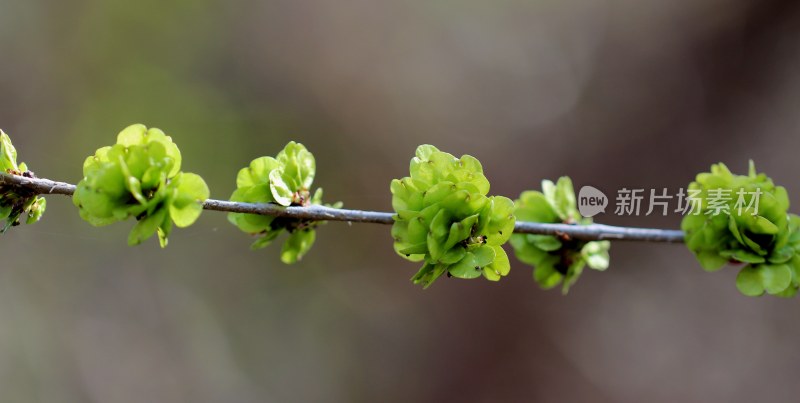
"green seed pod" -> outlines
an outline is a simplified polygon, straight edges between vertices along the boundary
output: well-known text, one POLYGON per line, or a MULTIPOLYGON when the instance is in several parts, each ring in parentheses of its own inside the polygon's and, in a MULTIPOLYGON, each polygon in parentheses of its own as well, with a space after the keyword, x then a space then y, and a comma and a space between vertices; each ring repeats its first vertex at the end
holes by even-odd
POLYGON ((495 281, 508 274, 510 267, 509 260, 502 246, 510 237, 514 228, 513 202, 507 198, 499 196, 488 196, 489 184, 477 159, 468 155, 457 158, 430 145, 418 146, 416 157, 411 160, 409 177, 393 180, 389 188, 393 195, 392 204, 396 213, 392 231, 395 251, 408 260, 425 263, 411 281, 427 288, 442 274, 465 279, 480 277, 495 281))
MULTIPOLYGON (((550 289, 562 283, 562 291, 565 295, 571 286, 577 281, 586 265, 593 269, 603 271, 608 268, 610 243, 606 241, 582 241, 563 236, 527 234, 513 234, 510 241, 519 260, 534 266, 533 278, 543 289, 550 289)), ((542 223, 559 223, 581 225, 591 224, 593 220, 581 216, 577 209, 575 194, 571 180, 567 177, 561 177, 556 184, 548 180, 542 182, 542 192, 534 191, 523 192, 515 203, 515 214, 519 220, 542 223)))
MULTIPOLYGON (((240 170, 237 176, 237 188, 230 197, 231 201, 253 203, 272 203, 284 206, 305 206, 322 204, 322 189, 317 189, 312 197, 310 191, 315 174, 315 158, 302 144, 291 141, 276 157, 261 157, 252 161, 249 166, 240 170)), ((253 250, 267 246, 284 231, 290 234, 283 246, 281 260, 287 264, 295 263, 303 257, 313 245, 315 238, 315 228, 320 222, 241 213, 228 213, 228 220, 245 232, 259 237, 252 245, 253 250)), ((336 203, 332 207, 340 207, 342 203, 336 203)))
MULTIPOLYGON (((5 220, 5 224, 0 229, 0 233, 5 233, 10 227, 19 225, 21 216, 26 215, 26 224, 31 224, 40 220, 46 208, 46 200, 35 193, 23 187, 10 185, 0 185, 0 220, 5 220)), ((17 152, 8 135, 0 129, 0 169, 5 173, 30 177, 34 177, 33 173, 28 170, 25 163, 17 164, 17 152)))
POLYGON ((721 163, 711 166, 711 172, 699 174, 694 182, 690 183, 688 193, 695 208, 683 218, 682 228, 686 233, 686 245, 696 256, 702 267, 708 271, 717 271, 730 262, 745 264, 737 278, 737 286, 744 295, 757 296, 766 292, 773 295, 792 296, 797 292, 800 269, 800 259, 796 256, 800 249, 799 218, 788 213, 789 199, 785 188, 775 185, 771 179, 764 174, 758 174, 751 160, 749 175, 734 175, 721 163))
POLYGON ((116 144, 98 149, 94 156, 87 157, 83 166, 84 177, 78 184, 72 201, 79 209, 80 216, 94 226, 104 226, 133 217, 138 221, 129 235, 128 244, 137 245, 157 233, 161 246, 165 248, 173 223, 179 227, 186 227, 194 223, 202 211, 202 202, 209 197, 209 189, 201 177, 192 173, 180 172, 181 155, 177 145, 160 130, 155 128, 147 129, 144 125, 134 124, 119 133, 116 144))

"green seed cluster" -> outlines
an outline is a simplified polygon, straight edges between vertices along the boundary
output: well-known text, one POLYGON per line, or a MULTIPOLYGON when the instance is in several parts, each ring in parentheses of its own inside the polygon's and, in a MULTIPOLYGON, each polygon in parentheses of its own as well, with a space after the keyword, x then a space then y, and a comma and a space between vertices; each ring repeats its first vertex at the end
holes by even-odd
MULTIPOLYGON (((4 233, 12 226, 19 225, 21 216, 26 215, 26 224, 31 224, 39 221, 46 209, 46 200, 25 188, 13 186, 0 186, 0 220, 5 220, 5 224, 0 229, 0 233, 4 233)), ((17 164, 17 152, 6 133, 0 130, 0 170, 5 173, 34 177, 33 173, 28 170, 25 163, 17 164)))
POLYGON ((392 204, 396 213, 391 233, 394 238, 394 247, 397 253, 411 261, 424 261, 423 266, 412 279, 414 283, 428 287, 443 274, 459 278, 470 279, 482 276, 489 280, 496 281, 508 274, 510 267, 509 260, 502 246, 512 234, 515 222, 513 201, 503 196, 487 196, 490 186, 477 159, 468 155, 457 158, 430 145, 421 145, 410 163, 410 176, 391 181, 392 204))
POLYGON ((137 124, 128 127, 118 134, 116 145, 99 148, 95 154, 86 159, 83 166, 84 177, 78 184, 72 200, 79 209, 81 217, 94 226, 104 226, 133 217, 138 221, 130 233, 128 240, 129 245, 136 245, 157 233, 161 246, 165 248, 173 223, 179 227, 187 227, 196 221, 202 211, 202 202, 209 197, 209 189, 201 177, 195 174, 180 172, 181 154, 172 139, 157 128, 148 129, 143 125, 137 124))
POLYGON ((722 163, 713 165, 710 172, 699 174, 689 187, 689 195, 695 194, 696 210, 686 215, 682 222, 682 228, 686 233, 686 245, 696 256, 702 267, 708 271, 717 271, 730 262, 746 264, 737 275, 737 287, 744 295, 757 296, 766 293, 782 296, 792 296, 796 294, 800 280, 800 217, 788 213, 789 199, 785 188, 775 185, 771 179, 764 174, 758 174, 751 160, 749 175, 735 175, 722 163))
MULTIPOLYGON (((314 180, 316 167, 314 156, 302 144, 291 141, 276 157, 261 157, 252 161, 249 166, 240 170, 237 176, 237 188, 231 196, 231 201, 253 203, 272 203, 284 206, 305 206, 322 204, 322 189, 318 189, 311 197, 310 189, 314 180)), ((282 247, 281 259, 284 263, 291 264, 301 259, 312 246, 315 240, 315 227, 319 222, 260 215, 237 213, 228 213, 229 221, 245 232, 259 237, 252 245, 253 249, 264 248, 285 231, 290 235, 282 247)))
MULTIPOLYGON (((513 234, 510 241, 519 260, 534 266, 533 276, 536 282, 544 289, 550 289, 562 283, 562 291, 565 295, 571 286, 576 282, 586 266, 596 270, 604 271, 609 265, 609 257, 610 241, 581 241, 562 236, 527 234, 513 234)), ((581 225, 591 224, 593 220, 581 216, 576 207, 576 200, 572 182, 568 177, 561 177, 556 184, 548 180, 542 181, 542 191, 524 191, 515 202, 515 213, 518 220, 542 223, 559 223, 581 225)))

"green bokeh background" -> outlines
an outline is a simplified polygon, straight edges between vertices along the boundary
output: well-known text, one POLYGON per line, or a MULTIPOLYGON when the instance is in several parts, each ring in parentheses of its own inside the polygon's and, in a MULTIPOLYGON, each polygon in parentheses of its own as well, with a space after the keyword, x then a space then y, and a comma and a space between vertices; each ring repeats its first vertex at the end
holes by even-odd
MULTIPOLYGON (((11 135, 22 159, 40 176, 74 183, 80 180, 82 160, 136 121, 163 129, 181 146, 184 170, 204 176, 215 198, 227 198, 234 189, 236 171, 257 156, 276 154, 289 139, 302 142, 317 156, 317 180, 329 201, 341 200, 350 208, 389 210, 389 180, 405 175, 416 145, 426 142, 458 155, 468 153, 482 160, 493 193, 513 197, 547 179, 570 174, 577 187, 592 184, 613 196, 618 188, 677 189, 718 160, 743 173, 750 157, 799 203, 800 7, 791 1, 701 0, 689 3, 629 0, 583 1, 254 1, 0 1, 0 126, 11 135)), ((332 223, 320 229, 314 249, 295 267, 280 265, 278 247, 250 252, 248 238, 215 212, 205 212, 193 227, 175 231, 165 251, 154 240, 134 249, 125 246, 130 223, 96 229, 81 221, 68 198, 52 196, 42 223, 14 228, 0 240, 0 402, 139 402, 610 401, 789 401, 797 395, 798 346, 797 300, 743 298, 734 287, 736 269, 706 274, 681 245, 614 243, 608 272, 587 272, 567 296, 538 290, 528 268, 512 258, 512 273, 499 283, 442 279, 426 292, 407 281, 419 267, 394 255, 388 226, 332 223)), ((616 217, 611 210, 597 220, 609 224, 678 228, 680 216, 616 217)))

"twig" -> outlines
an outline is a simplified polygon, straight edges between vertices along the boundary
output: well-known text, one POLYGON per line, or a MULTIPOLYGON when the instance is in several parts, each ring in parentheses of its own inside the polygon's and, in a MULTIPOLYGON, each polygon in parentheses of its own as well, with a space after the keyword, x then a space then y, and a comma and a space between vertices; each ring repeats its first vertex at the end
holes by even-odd
POLYGON ((0 185, 9 185, 26 188, 26 189, 34 191, 39 194, 58 194, 71 196, 74 193, 76 186, 68 183, 52 181, 48 179, 32 178, 10 174, 0 172, 0 185))
MULTIPOLYGON (((358 223, 372 223, 392 225, 394 221, 392 213, 331 208, 322 206, 298 207, 287 207, 266 203, 257 204, 208 199, 203 203, 203 208, 207 210, 275 216, 317 221, 340 221, 358 223)), ((550 224, 518 221, 515 226, 514 233, 553 235, 560 235, 582 240, 617 240, 680 243, 684 241, 684 233, 679 230, 672 230, 620 227, 596 224, 582 226, 565 224, 550 224)), ((39 178, 31 178, 10 174, 0 173, 0 185, 23 187, 39 194, 57 194, 70 196, 75 192, 76 185, 39 178)))

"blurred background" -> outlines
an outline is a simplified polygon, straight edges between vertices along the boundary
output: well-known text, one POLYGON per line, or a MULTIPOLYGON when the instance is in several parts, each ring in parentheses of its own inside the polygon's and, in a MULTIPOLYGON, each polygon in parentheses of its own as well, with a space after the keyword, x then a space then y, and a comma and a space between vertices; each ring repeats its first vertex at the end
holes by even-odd
MULTIPOLYGON (((494 193, 515 197, 525 189, 538 189, 541 179, 570 175, 577 186, 593 184, 613 196, 621 187, 677 190, 718 160, 743 174, 751 157, 800 203, 800 135, 800 3, 789 1, 699 0, 685 3, 650 0, 562 1, 368 1, 142 0, 0 1, 0 126, 11 135, 21 157, 40 177, 79 182, 82 161, 129 124, 139 122, 164 129, 182 147, 184 170, 203 175, 216 198, 226 199, 234 189, 236 171, 258 156, 276 154, 289 139, 303 142, 317 157, 316 185, 325 188, 326 199, 359 209, 390 210, 389 181, 408 174, 408 162, 418 144, 429 143, 455 154, 472 154, 482 161, 494 193)), ((52 196, 43 222, 15 228, 0 238, 0 402, 410 402, 473 401, 712 402, 791 401, 798 395, 798 299, 746 298, 735 289, 735 268, 706 274, 682 245, 614 243, 611 268, 605 273, 588 271, 566 297, 557 290, 541 292, 531 278, 532 269, 512 259, 512 273, 499 283, 442 279, 426 291, 408 281, 420 266, 395 256, 388 226, 331 223, 318 231, 317 244, 301 263, 290 267, 279 263, 279 246, 250 252, 249 239, 217 212, 206 212, 193 227, 173 232, 168 249, 160 250, 155 239, 132 249, 125 245, 132 222, 96 229, 81 220, 68 197, 52 196)), ((607 224, 678 228, 681 216, 618 217, 611 213, 597 218, 607 224)))

